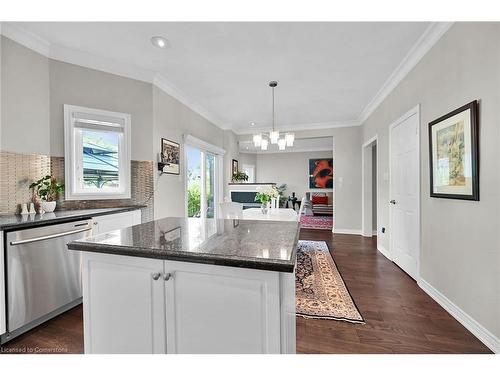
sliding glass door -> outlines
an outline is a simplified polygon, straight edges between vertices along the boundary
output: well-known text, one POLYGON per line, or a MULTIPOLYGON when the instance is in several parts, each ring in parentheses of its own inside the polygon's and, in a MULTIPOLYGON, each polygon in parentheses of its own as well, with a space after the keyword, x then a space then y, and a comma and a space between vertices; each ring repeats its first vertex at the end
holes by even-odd
POLYGON ((214 218, 216 214, 218 198, 217 185, 219 180, 218 161, 219 156, 195 147, 186 145, 187 168, 186 173, 187 181, 186 185, 187 191, 186 197, 187 213, 187 217, 195 217, 214 218))

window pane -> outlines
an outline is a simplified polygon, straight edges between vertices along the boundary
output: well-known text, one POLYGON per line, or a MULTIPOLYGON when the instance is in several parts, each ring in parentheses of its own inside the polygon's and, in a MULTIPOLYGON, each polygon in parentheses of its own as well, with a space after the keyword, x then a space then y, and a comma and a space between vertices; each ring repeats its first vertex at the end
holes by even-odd
POLYGON ((208 153, 206 155, 205 175, 206 180, 205 182, 206 204, 207 209, 206 216, 208 218, 214 218, 215 214, 215 199, 214 195, 215 183, 215 155, 208 153))
POLYGON ((94 131, 96 130, 82 130, 83 150, 83 184, 82 188, 87 189, 94 189, 107 190, 119 188, 119 159, 118 157, 120 133, 94 131))
POLYGON ((200 217, 201 213, 201 151, 195 148, 187 147, 187 175, 188 203, 187 201, 188 209, 188 217, 200 217))

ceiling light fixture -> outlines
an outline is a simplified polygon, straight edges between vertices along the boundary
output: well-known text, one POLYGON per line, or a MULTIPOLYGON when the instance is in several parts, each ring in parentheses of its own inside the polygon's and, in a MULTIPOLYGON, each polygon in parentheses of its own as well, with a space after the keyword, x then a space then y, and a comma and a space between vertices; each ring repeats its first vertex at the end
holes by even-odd
POLYGON ((261 145, 262 140, 262 136, 259 132, 258 134, 253 135, 253 142, 255 147, 260 147, 261 145))
POLYGON ((151 42, 155 47, 162 48, 167 48, 169 45, 168 41, 166 38, 159 36, 154 36, 151 38, 151 42))
POLYGON ((271 144, 277 144, 279 137, 279 133, 275 128, 275 89, 278 83, 277 81, 272 81, 268 83, 270 84, 269 85, 272 89, 272 130, 269 134, 269 136, 271 144))
POLYGON ((268 140, 266 139, 262 139, 261 144, 260 146, 262 151, 266 151, 268 148, 268 140))
POLYGON ((285 150, 286 146, 286 142, 285 138, 280 138, 277 143, 278 143, 278 147, 280 151, 283 150, 285 150))
MULTIPOLYGON (((267 150, 269 143, 273 144, 277 144, 279 150, 284 150, 288 147, 292 147, 294 142, 295 137, 294 133, 286 133, 283 138, 280 138, 280 132, 276 129, 275 100, 275 89, 279 83, 276 81, 270 81, 269 85, 272 89, 272 130, 268 134, 269 141, 262 133, 254 134, 253 137, 253 143, 256 148, 260 147, 263 151, 267 150)), ((255 123, 251 121, 251 126, 255 125, 255 123)))

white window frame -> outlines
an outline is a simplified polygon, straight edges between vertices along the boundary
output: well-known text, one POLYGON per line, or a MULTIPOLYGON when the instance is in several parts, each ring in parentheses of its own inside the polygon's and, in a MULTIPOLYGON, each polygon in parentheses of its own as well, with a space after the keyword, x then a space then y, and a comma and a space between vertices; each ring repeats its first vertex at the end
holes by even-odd
POLYGON ((131 163, 131 139, 130 135, 131 119, 130 114, 109 111, 65 104, 64 109, 65 173, 65 200, 90 200, 113 199, 129 199, 131 196, 130 169, 131 163), (104 191, 85 189, 80 189, 77 180, 83 167, 81 132, 76 130, 80 128, 86 128, 85 125, 75 125, 83 122, 78 120, 86 119, 89 123, 88 129, 93 130, 106 131, 107 127, 111 131, 119 129, 121 133, 119 139, 119 189, 109 191, 104 191))
MULTIPOLYGON (((204 177, 206 161, 206 154, 207 152, 215 155, 215 189, 214 193, 215 213, 215 218, 219 218, 219 206, 222 202, 224 186, 223 185, 223 162, 226 150, 202 140, 189 134, 184 134, 184 142, 183 146, 184 150, 184 159, 185 161, 183 170, 184 180, 184 199, 185 217, 188 217, 188 166, 187 146, 201 150, 202 156, 200 173, 204 177)), ((204 179, 202 177, 201 194, 201 212, 204 213, 201 217, 206 217, 206 200, 204 197, 205 192, 204 179)))

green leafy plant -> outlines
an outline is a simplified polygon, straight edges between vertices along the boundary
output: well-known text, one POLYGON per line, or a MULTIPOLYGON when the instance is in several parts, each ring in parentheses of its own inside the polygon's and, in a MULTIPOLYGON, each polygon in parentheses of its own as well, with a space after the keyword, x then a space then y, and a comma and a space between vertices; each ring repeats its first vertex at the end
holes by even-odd
POLYGON ((239 182, 244 181, 248 181, 249 178, 247 174, 243 172, 239 171, 235 173, 234 173, 231 180, 239 182))
POLYGON ((56 179, 49 175, 48 175, 32 183, 29 187, 30 189, 34 189, 35 192, 41 200, 46 202, 53 201, 57 200, 58 196, 64 191, 64 185, 57 182, 56 179))
POLYGON ((198 183, 192 183, 188 188, 188 217, 200 217, 201 205, 200 196, 201 198, 200 184, 198 183))
POLYGON ((265 204, 271 200, 271 198, 275 198, 278 196, 278 192, 276 188, 274 187, 265 187, 263 188, 259 188, 254 200, 260 202, 261 204, 265 204))
POLYGON ((257 201, 261 203, 262 204, 264 204, 270 201, 271 197, 268 195, 264 193, 257 193, 255 196, 255 201, 257 201))

